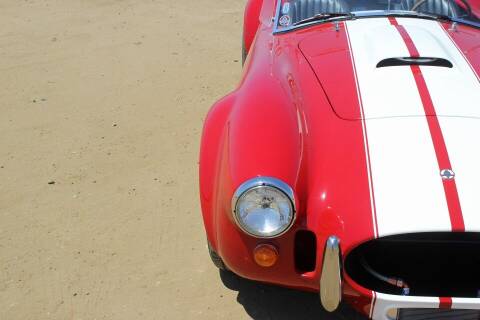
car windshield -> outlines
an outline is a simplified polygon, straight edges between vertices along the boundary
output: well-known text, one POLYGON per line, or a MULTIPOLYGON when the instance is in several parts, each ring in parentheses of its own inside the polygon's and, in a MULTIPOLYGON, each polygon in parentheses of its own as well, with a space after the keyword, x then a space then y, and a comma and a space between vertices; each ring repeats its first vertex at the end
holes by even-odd
POLYGON ((480 26, 480 15, 479 0, 370 0, 279 0, 276 20, 276 31, 286 31, 301 26, 329 21, 351 19, 363 17, 390 16, 394 15, 432 19, 448 20, 480 26))

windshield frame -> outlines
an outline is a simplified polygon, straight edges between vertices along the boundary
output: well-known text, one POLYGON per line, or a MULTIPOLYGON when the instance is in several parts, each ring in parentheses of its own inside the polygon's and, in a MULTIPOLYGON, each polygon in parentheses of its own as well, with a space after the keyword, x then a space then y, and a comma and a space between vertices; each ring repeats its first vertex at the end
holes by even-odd
MULTIPOLYGON (((404 17, 433 20, 436 20, 434 16, 431 16, 427 13, 413 11, 385 10, 372 10, 370 11, 354 11, 350 12, 354 19, 387 17, 404 17), (411 16, 417 14, 419 16, 411 16)), ((344 17, 332 18, 324 20, 312 21, 307 23, 296 25, 290 25, 289 27, 279 28, 279 22, 282 3, 282 0, 277 0, 276 11, 273 21, 274 25, 273 30, 273 34, 281 34, 290 32, 299 29, 301 29, 320 24, 343 21, 353 19, 350 17, 344 17)), ((480 22, 476 22, 460 18, 449 17, 448 21, 477 28, 480 28, 480 22)))

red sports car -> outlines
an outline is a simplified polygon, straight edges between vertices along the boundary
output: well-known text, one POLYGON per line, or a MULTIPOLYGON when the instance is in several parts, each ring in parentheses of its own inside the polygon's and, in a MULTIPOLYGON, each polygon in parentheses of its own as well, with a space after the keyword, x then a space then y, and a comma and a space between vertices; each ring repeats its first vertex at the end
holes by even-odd
POLYGON ((217 266, 249 279, 305 290, 319 292, 321 303, 327 311, 335 311, 343 299, 360 312, 373 319, 480 319, 480 295, 480 23, 479 0, 249 0, 245 12, 243 46, 245 63, 243 76, 239 87, 214 105, 205 121, 200 154, 200 187, 202 208, 210 255, 217 266))

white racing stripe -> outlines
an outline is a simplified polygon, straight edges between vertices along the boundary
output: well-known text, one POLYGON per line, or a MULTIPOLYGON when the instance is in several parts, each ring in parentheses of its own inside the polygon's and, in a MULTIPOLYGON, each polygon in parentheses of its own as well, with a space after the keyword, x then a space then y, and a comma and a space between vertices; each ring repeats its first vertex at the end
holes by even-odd
POLYGON ((386 58, 408 56, 409 54, 401 36, 386 18, 370 18, 346 22, 356 65, 359 89, 364 100, 365 119, 400 116, 423 115, 423 109, 417 107, 421 104, 410 68, 376 68, 377 63, 386 58), (399 99, 399 93, 401 93, 401 99, 399 99))
POLYGON ((471 309, 480 310, 480 299, 478 298, 452 298, 452 309, 471 309))
MULTIPOLYGON (((367 136, 366 126, 364 118, 365 118, 360 91, 357 78, 354 59, 352 55, 350 55, 353 68, 353 72, 356 85, 356 90, 360 112, 362 124, 362 133, 363 137, 364 147, 366 158, 366 163, 368 179, 369 191, 371 209, 373 232, 373 237, 376 238, 378 237, 378 227, 376 217, 376 212, 372 179, 370 168, 371 165, 370 160, 368 143, 367 136)), ((345 28, 348 44, 348 48, 350 52, 352 51, 351 44, 348 32, 348 28, 346 26, 345 28)))
POLYGON ((462 207, 462 213, 465 226, 465 231, 480 231, 480 195, 479 191, 480 175, 480 120, 471 118, 449 117, 440 117, 439 121, 443 132, 446 145, 449 151, 449 155, 455 175, 455 179, 457 187, 459 199, 462 207))
POLYGON ((437 161, 427 125, 424 119, 419 117, 411 118, 392 118, 367 121, 367 128, 370 153, 372 176, 375 194, 378 229, 378 236, 384 236, 394 234, 414 232, 443 231, 449 231, 451 227, 450 217, 441 180, 439 175, 437 161))
POLYGON ((425 113, 416 83, 409 67, 398 67, 376 68, 376 64, 382 59, 394 57, 408 57, 409 53, 404 41, 396 29, 386 18, 360 19, 346 22, 350 39, 365 117, 366 129, 369 146, 373 186, 375 193, 376 215, 378 227, 378 237, 401 233, 451 230, 451 222, 437 160, 428 125, 424 118, 425 113))
POLYGON ((421 69, 438 116, 449 116, 472 117, 480 118, 480 109, 478 101, 480 101, 480 84, 475 74, 469 64, 442 27, 439 22, 423 19, 397 19, 398 23, 404 26, 412 39, 421 57, 428 57, 443 58, 448 60, 453 64, 453 68, 422 66, 421 69))
POLYGON ((444 57, 450 60, 454 66, 452 69, 429 67, 422 67, 422 71, 438 115, 439 121, 448 151, 451 164, 456 176, 455 178, 466 231, 480 231, 480 199, 479 195, 480 169, 480 112, 480 83, 468 62, 439 23, 417 19, 397 19, 409 32, 421 56, 433 56, 444 57), (423 38, 428 34, 432 38, 437 39, 436 44, 423 38), (417 28, 425 32, 411 32, 417 28))
MULTIPOLYGON (((371 318, 375 320, 393 320, 386 316, 390 309, 412 308, 419 309, 436 309, 440 307, 440 302, 439 298, 435 297, 411 296, 387 295, 389 294, 376 293, 376 299, 371 318)), ((452 298, 452 309, 473 310, 480 310, 480 298, 452 298)))
POLYGON ((376 300, 372 316, 372 319, 377 320, 390 320, 386 315, 389 310, 393 308, 430 308, 435 309, 439 307, 439 299, 435 297, 425 297, 405 296, 391 295, 379 293, 376 293, 376 300))

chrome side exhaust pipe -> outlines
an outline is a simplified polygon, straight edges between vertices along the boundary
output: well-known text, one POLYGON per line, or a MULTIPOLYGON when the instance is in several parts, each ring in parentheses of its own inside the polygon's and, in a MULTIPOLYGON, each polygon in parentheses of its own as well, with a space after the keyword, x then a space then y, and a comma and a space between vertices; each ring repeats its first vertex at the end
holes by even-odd
POLYGON ((324 252, 322 271, 320 282, 320 297, 321 303, 325 310, 329 312, 333 312, 337 309, 341 302, 342 296, 341 253, 340 248, 340 240, 335 236, 330 236, 326 242, 324 252))

